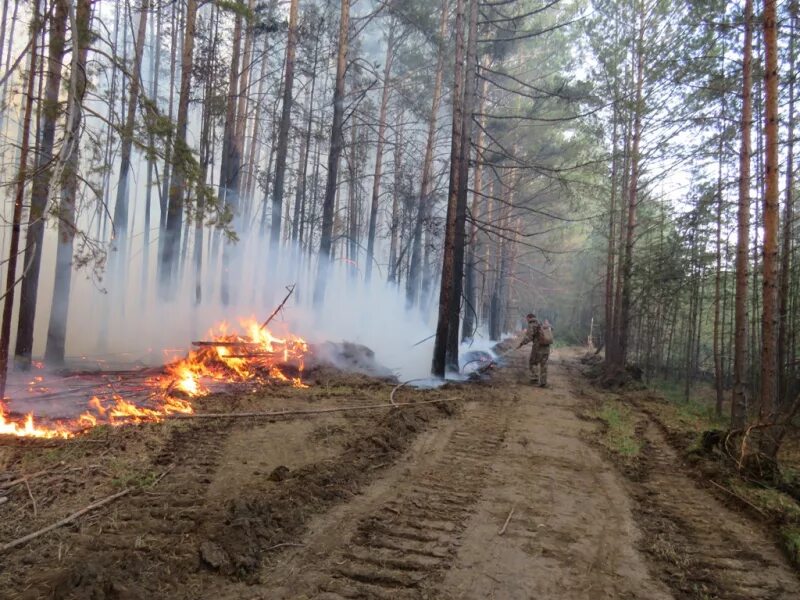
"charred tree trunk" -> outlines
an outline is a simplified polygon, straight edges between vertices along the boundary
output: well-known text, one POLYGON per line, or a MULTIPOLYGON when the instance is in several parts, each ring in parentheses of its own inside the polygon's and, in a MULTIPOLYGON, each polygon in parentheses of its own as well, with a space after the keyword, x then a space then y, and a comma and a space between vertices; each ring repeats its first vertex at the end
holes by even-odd
POLYGON ((454 283, 454 267, 456 244, 459 172, 461 154, 464 100, 465 75, 464 62, 465 45, 464 32, 465 0, 457 0, 455 28, 456 42, 453 93, 453 108, 450 175, 445 231, 439 300, 438 317, 432 363, 432 375, 439 377, 444 377, 447 364, 447 354, 448 332, 453 301, 454 283))
POLYGON ((462 114, 461 141, 458 171, 459 182, 457 188, 458 197, 456 211, 454 258, 453 263, 453 290, 450 302, 447 348, 447 360, 450 367, 458 371, 459 365, 458 358, 461 308, 463 296, 464 274, 464 261, 466 241, 466 224, 468 189, 470 160, 472 148, 472 137, 477 66, 478 0, 470 0, 468 32, 469 37, 465 62, 465 76, 464 103, 462 114))
POLYGON ((26 370, 30 368, 39 280, 47 205, 53 171, 51 165, 55 136, 56 125, 60 111, 59 98, 62 76, 62 65, 65 49, 65 34, 70 2, 66 0, 58 0, 51 18, 47 75, 39 135, 39 149, 33 181, 24 257, 25 268, 21 283, 20 303, 15 352, 16 367, 26 370))

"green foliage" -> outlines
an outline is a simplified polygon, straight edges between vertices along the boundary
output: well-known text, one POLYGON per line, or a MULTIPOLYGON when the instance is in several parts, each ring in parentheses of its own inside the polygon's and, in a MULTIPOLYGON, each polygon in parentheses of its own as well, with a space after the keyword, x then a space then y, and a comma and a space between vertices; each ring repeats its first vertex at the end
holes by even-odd
POLYGON ((781 534, 784 546, 791 559, 795 565, 800 565, 800 526, 795 525, 795 526, 781 528, 781 534))
POLYGON ((616 400, 606 400, 599 410, 593 412, 593 416, 604 422, 606 426, 602 441, 609 450, 624 457, 637 457, 641 451, 641 444, 637 438, 635 428, 636 424, 634 415, 630 408, 620 401, 616 400))

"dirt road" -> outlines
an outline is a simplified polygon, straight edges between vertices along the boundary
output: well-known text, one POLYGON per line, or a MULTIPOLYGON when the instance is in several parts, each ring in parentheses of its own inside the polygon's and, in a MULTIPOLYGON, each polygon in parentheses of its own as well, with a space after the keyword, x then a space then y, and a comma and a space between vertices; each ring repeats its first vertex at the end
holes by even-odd
MULTIPOLYGON (((252 598, 429 598, 434 599, 763 598, 798 598, 800 582, 769 536, 720 503, 681 472, 678 459, 655 429, 648 431, 652 448, 652 472, 640 481, 627 481, 591 441, 597 425, 580 418, 586 385, 570 361, 554 357, 550 390, 527 386, 521 368, 524 358, 518 356, 517 369, 501 376, 498 384, 508 389, 502 401, 470 403, 461 416, 423 434, 406 456, 355 500, 317 519, 299 548, 283 555, 261 573, 264 587, 247 591, 252 598)), ((207 598, 223 597, 222 589, 213 589, 207 598)), ((238 589, 229 597, 245 597, 246 589, 238 589)))
MULTIPOLYGON (((319 420, 253 424, 222 423, 172 431, 153 454, 152 464, 175 465, 158 487, 125 501, 76 528, 65 529, 15 555, 0 557, 0 598, 73 598, 342 599, 531 599, 667 598, 787 599, 800 597, 800 581, 768 532, 725 505, 687 475, 678 457, 654 423, 645 428, 644 464, 633 477, 624 475, 596 442, 600 425, 583 415, 598 395, 580 374, 574 354, 552 357, 549 390, 526 384, 522 353, 491 384, 438 392, 442 397, 461 396, 458 411, 433 405, 382 415, 342 415, 319 420), (9 558, 9 572, 2 576, 3 560, 9 558)), ((366 383, 359 393, 366 404, 371 390, 383 397, 386 388, 366 383)), ((427 395, 406 389, 406 397, 427 395)))

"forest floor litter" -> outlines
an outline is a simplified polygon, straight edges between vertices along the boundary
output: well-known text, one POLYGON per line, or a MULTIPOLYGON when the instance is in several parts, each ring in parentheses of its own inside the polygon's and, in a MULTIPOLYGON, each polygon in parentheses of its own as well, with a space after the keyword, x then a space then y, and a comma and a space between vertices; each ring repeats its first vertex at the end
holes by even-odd
POLYGON ((251 413, 259 417, 174 420, 119 427, 102 426, 68 440, 0 440, 0 534, 0 546, 60 521, 118 493, 120 497, 0 554, 0 598, 191 599, 490 598, 797 598, 800 580, 782 548, 775 524, 727 493, 731 492, 768 511, 729 480, 713 480, 726 491, 709 484, 678 442, 688 437, 671 433, 652 399, 594 388, 573 350, 557 350, 551 362, 550 388, 528 386, 524 352, 511 354, 508 367, 494 371, 486 381, 419 389, 326 367, 307 374, 308 389, 272 384, 253 392, 212 394, 197 401, 198 413, 251 413), (324 409, 367 408, 320 413, 324 409))

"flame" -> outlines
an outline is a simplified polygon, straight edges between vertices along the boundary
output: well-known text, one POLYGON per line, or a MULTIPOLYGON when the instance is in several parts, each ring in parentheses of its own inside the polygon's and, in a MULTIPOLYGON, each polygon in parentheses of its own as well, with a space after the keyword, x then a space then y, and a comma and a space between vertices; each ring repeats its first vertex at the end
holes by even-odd
MULTIPOLYGON (((252 318, 240 322, 242 334, 232 333, 228 324, 224 321, 209 332, 208 338, 211 342, 166 365, 162 374, 145 380, 146 398, 126 398, 116 392, 113 383, 98 384, 97 389, 107 388, 107 392, 94 394, 88 402, 87 410, 74 420, 52 421, 37 424, 32 413, 19 420, 7 418, 4 404, 0 400, 0 435, 46 438, 68 438, 80 431, 101 424, 116 426, 131 423, 157 422, 172 414, 188 414, 195 411, 191 400, 209 395, 213 383, 256 383, 281 382, 300 388, 307 388, 300 377, 289 377, 277 367, 281 362, 294 364, 302 376, 308 345, 303 339, 292 335, 279 338, 252 318)), ((29 393, 44 393, 50 390, 43 385, 44 377, 36 374, 28 384, 29 393)))

